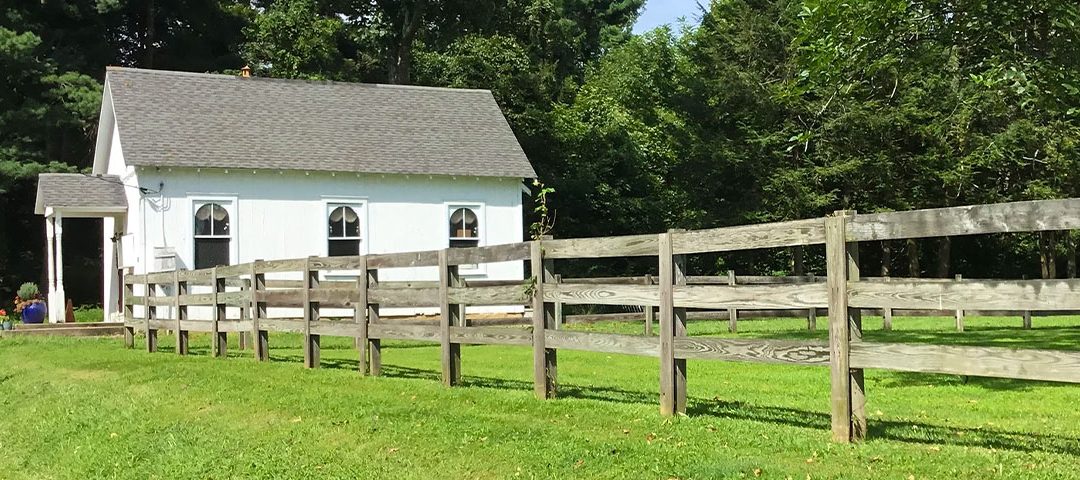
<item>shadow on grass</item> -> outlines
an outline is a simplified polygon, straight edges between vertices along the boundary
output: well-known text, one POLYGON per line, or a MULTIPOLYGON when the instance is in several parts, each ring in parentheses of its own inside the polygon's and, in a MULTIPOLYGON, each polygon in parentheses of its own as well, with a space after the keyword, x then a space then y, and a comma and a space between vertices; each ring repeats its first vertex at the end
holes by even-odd
MULTIPOLYGON (((1041 452, 1080 456, 1080 438, 1024 432, 999 431, 980 428, 951 427, 908 421, 870 419, 867 438, 871 440, 885 440, 910 443, 988 448, 1027 452, 1041 452)), ((695 417, 710 417, 757 422, 823 431, 831 429, 831 419, 828 413, 793 408, 758 405, 745 402, 693 397, 688 399, 687 415, 695 417)), ((971 384, 994 390, 1029 390, 1036 385, 1065 386, 1063 384, 1005 379, 922 374, 903 372, 890 372, 881 382, 884 387, 971 384)), ((558 397, 584 400, 644 405, 658 405, 658 393, 590 385, 559 384, 558 397)), ((1016 329, 994 327, 952 335, 929 331, 904 331, 882 332, 878 341, 904 341, 948 344, 943 337, 956 340, 953 344, 975 343, 985 345, 988 338, 1014 337, 1016 329), (982 340, 963 336, 973 334, 982 336, 982 340)), ((532 391, 532 382, 491 377, 465 375, 461 387, 487 388, 503 390, 532 391)), ((385 377, 440 382, 440 372, 401 366, 383 365, 381 374, 385 377)), ((290 345, 287 352, 275 351, 271 343, 271 361, 301 364, 303 360, 302 352, 297 352, 299 345, 290 345)), ((355 371, 359 366, 356 358, 322 358, 320 367, 355 371)), ((1055 336, 1053 344, 1063 337, 1080 337, 1080 332, 1068 327, 1050 327, 1040 334, 1055 336)), ((210 346, 191 346, 191 355, 210 355, 210 346)), ((432 348, 432 344, 395 344, 386 348, 432 348)), ((228 357, 250 357, 251 351, 230 348, 228 357)), ((776 332, 774 336, 757 335, 756 338, 792 338, 791 332, 776 332)), ((324 346, 323 350, 348 350, 353 348, 347 344, 324 346)), ((1048 348, 1052 346, 1037 338, 1023 340, 1040 345, 1034 348, 1048 348)), ((170 352, 170 348, 163 344, 159 351, 170 352)))
MULTIPOLYGON (((869 440, 886 440, 911 443, 1002 449, 1025 452, 1040 452, 1080 456, 1080 438, 1033 433, 990 430, 981 428, 951 427, 915 422, 870 419, 868 436, 869 440)), ((823 431, 831 430, 831 416, 827 413, 793 408, 759 405, 738 401, 728 401, 718 398, 690 397, 688 401, 687 415, 694 417, 712 417, 733 420, 742 420, 823 431)), ((589 385, 559 384, 557 397, 562 398, 641 405, 658 405, 657 392, 631 390, 589 385)), ((504 390, 533 391, 533 382, 490 377, 465 375, 459 387, 486 388, 504 390)), ((382 365, 382 377, 438 382, 442 379, 437 371, 390 365, 382 365)), ((321 361, 320 367, 356 370, 359 363, 355 360, 333 359, 321 361)), ((302 355, 282 355, 271 358, 276 361, 302 362, 302 355)), ((995 379, 975 379, 992 383, 1010 381, 995 379)))

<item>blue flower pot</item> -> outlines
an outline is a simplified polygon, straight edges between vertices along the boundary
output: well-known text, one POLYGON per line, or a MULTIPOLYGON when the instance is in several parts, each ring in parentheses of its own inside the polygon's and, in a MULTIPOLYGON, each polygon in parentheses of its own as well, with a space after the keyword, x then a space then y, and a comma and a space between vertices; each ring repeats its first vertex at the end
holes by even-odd
POLYGON ((22 322, 29 324, 38 324, 42 323, 47 315, 47 305, 43 302, 31 304, 22 310, 22 322))

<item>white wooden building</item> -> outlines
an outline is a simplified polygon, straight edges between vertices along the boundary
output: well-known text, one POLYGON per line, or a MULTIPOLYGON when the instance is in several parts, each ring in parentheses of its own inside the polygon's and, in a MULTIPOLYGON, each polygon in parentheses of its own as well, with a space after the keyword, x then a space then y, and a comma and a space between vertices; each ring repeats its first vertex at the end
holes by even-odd
MULTIPOLYGON (((115 318, 119 296, 118 273, 128 267, 135 273, 198 268, 273 259, 409 251, 518 242, 523 239, 523 180, 536 176, 490 91, 273 79, 109 67, 107 71, 97 137, 93 175, 45 174, 39 180, 37 212, 45 216, 49 243, 49 288, 50 322, 63 319, 62 219, 66 217, 103 217, 103 304, 107 318, 115 318)), ((463 276, 495 280, 522 279, 521 261, 462 268, 463 276)), ((386 270, 383 280, 436 280, 435 268, 386 270)), ((431 313, 400 309, 387 314, 431 313)))

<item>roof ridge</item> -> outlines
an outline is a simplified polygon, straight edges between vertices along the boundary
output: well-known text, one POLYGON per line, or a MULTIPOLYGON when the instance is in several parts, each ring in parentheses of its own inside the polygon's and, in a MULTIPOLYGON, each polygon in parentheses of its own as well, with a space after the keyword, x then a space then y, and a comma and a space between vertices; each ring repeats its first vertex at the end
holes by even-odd
POLYGON ((288 83, 319 84, 341 85, 401 89, 434 90, 441 91, 491 93, 489 89, 411 85, 378 83, 352 82, 329 80, 299 79, 270 77, 243 77, 228 74, 205 72, 194 72, 158 69, 148 69, 119 66, 106 66, 106 73, 113 72, 124 72, 142 74, 177 76, 187 76, 217 79, 234 79, 246 81, 264 81, 288 83))

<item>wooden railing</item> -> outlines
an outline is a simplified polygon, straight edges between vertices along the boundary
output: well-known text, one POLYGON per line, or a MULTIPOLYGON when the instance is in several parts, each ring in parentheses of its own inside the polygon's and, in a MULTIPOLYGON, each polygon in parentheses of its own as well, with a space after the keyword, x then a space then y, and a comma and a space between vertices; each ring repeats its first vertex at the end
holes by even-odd
POLYGON ((145 330, 148 350, 156 350, 158 329, 177 330, 177 353, 187 354, 189 331, 211 332, 213 355, 224 356, 228 332, 250 332, 257 360, 268 360, 268 331, 303 333, 305 366, 318 367, 320 338, 325 335, 356 338, 361 373, 380 374, 382 339, 429 341, 441 344, 442 382, 452 386, 461 379, 461 344, 529 345, 534 351, 534 391, 542 399, 556 396, 558 350, 565 349, 659 357, 660 409, 665 416, 685 412, 687 359, 763 362, 823 366, 830 368, 833 439, 844 442, 863 438, 866 431, 864 368, 1070 382, 1080 382, 1080 352, 866 342, 862 338, 863 308, 962 310, 991 308, 1035 311, 1080 309, 1080 280, 1010 280, 947 282, 917 279, 884 281, 862 278, 858 264, 858 241, 1080 228, 1080 199, 1023 202, 866 215, 842 212, 824 218, 694 231, 672 231, 655 235, 546 240, 496 246, 362 256, 261 261, 206 270, 167 272, 124 277, 126 344, 133 347, 135 330, 145 330), (827 265, 826 282, 694 284, 686 269, 686 255, 701 253, 825 244, 827 265), (750 340, 686 336, 687 309, 828 309, 829 341, 750 340), (659 336, 577 332, 557 328, 557 304, 632 305, 658 308, 659 336), (657 256, 659 275, 647 281, 604 279, 558 281, 554 259, 657 256), (531 329, 469 326, 463 314, 465 305, 523 305, 532 307, 531 329), (458 275, 458 265, 528 260, 534 276, 522 282, 467 282, 458 275), (380 307, 439 307, 439 325, 395 325, 380 318, 380 307), (421 266, 438 268, 438 282, 379 282, 379 270, 421 266), (325 281, 321 271, 350 271, 356 281, 325 281), (188 316, 191 307, 209 307, 210 319, 196 320, 188 316), (302 310, 301 316, 270 317, 271 308, 302 310), (158 308, 171 307, 175 318, 160 318, 158 308), (330 309, 342 309, 350 315, 322 315, 330 309), (194 293, 196 285, 209 291, 194 293))
MULTIPOLYGON (((861 308, 861 313, 882 316, 882 330, 892 330, 894 316, 913 317, 930 317, 953 316, 957 330, 963 332, 966 316, 1007 316, 1020 317, 1023 330, 1032 328, 1032 311, 1016 308, 996 308, 991 304, 975 309, 914 308, 868 307, 861 308)), ((751 318, 803 317, 807 318, 807 329, 815 331, 819 308, 759 308, 745 309, 729 308, 725 310, 694 310, 687 315, 701 319, 728 320, 729 332, 737 332, 739 319, 751 318)), ((766 285, 825 282, 827 277, 815 275, 780 276, 770 275, 737 275, 734 270, 729 270, 725 276, 705 275, 687 276, 687 285, 766 285)), ((642 314, 624 313, 598 313, 573 315, 571 319, 574 323, 606 321, 644 321, 645 333, 650 335, 655 318, 655 307, 633 306, 631 310, 637 310, 642 314)), ((656 285, 654 275, 612 277, 567 278, 556 275, 558 283, 583 284, 607 284, 656 285)), ((994 282, 998 280, 965 279, 960 275, 950 278, 863 277, 863 281, 880 282, 994 282)), ((1038 313, 1040 317, 1080 315, 1080 310, 1045 310, 1038 313)), ((567 322, 561 303, 556 303, 556 315, 561 324, 567 322)))

